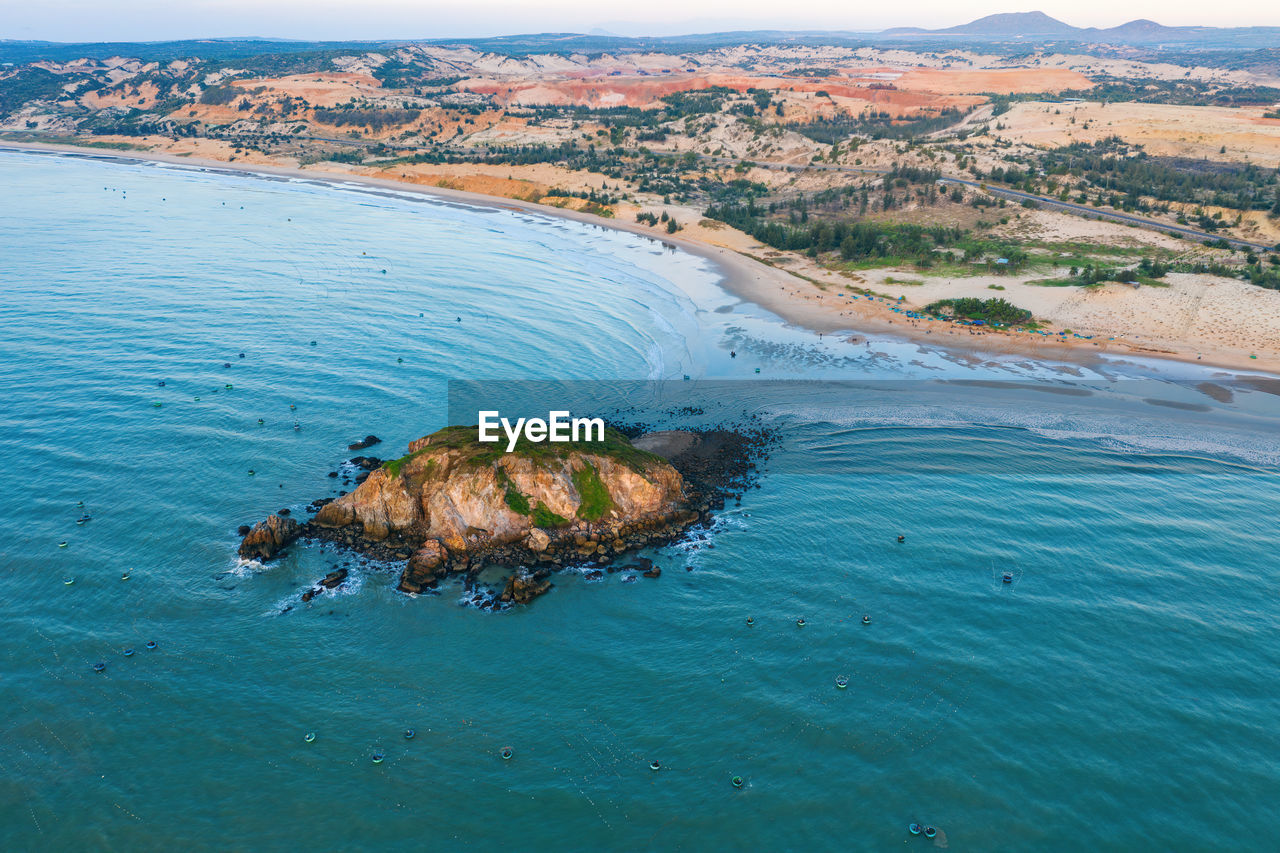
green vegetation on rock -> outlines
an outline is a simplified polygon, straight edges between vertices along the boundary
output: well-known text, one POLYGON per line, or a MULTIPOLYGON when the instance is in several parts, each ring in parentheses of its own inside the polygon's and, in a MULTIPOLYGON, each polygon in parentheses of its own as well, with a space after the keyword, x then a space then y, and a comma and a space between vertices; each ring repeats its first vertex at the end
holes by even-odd
POLYGON ((570 521, 547 508, 540 500, 530 516, 534 527, 543 528, 555 528, 568 526, 570 521))
POLYGON ((499 469, 499 476, 505 492, 504 497, 506 505, 514 512, 523 516, 530 515, 531 509, 528 498, 520 492, 501 469, 499 469))
MULTIPOLYGON (((634 447, 628 438, 616 429, 606 426, 603 441, 531 442, 521 434, 512 453, 540 464, 561 460, 574 453, 595 455, 612 459, 640 473, 650 465, 665 463, 661 457, 634 447)), ((429 444, 415 452, 383 463, 383 468, 392 478, 400 476, 405 465, 416 456, 444 449, 462 452, 462 464, 479 467, 492 465, 506 455, 507 443, 505 436, 498 442, 479 442, 477 426, 450 426, 431 434, 429 444)))
POLYGON ((603 517, 613 505, 612 498, 594 466, 590 465, 572 472, 572 481, 580 496, 580 504, 577 515, 581 518, 588 521, 596 521, 603 517))

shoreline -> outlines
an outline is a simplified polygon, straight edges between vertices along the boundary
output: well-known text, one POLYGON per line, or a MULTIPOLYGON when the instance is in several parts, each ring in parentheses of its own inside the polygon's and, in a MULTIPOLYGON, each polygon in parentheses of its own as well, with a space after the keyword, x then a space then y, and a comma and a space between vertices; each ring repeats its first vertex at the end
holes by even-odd
POLYGON ((330 184, 354 184, 377 189, 428 196, 476 207, 511 210, 574 221, 642 236, 675 247, 711 262, 721 275, 719 286, 732 295, 774 314, 784 323, 820 335, 883 335, 943 350, 977 361, 992 357, 1018 357, 1095 367, 1127 358, 1176 362, 1224 370, 1273 375, 1280 374, 1280 357, 1251 357, 1232 350, 1198 350, 1181 342, 1162 342, 1148 346, 1116 341, 1063 341, 1035 335, 959 326, 941 321, 915 321, 893 311, 889 299, 863 297, 841 304, 839 312, 821 300, 839 295, 825 291, 811 279, 761 261, 741 251, 706 241, 662 233, 642 224, 519 199, 417 183, 335 169, 314 169, 265 163, 238 164, 222 160, 157 152, 88 147, 57 143, 0 141, 0 151, 57 154, 112 161, 167 164, 245 176, 265 176, 318 181, 330 184))

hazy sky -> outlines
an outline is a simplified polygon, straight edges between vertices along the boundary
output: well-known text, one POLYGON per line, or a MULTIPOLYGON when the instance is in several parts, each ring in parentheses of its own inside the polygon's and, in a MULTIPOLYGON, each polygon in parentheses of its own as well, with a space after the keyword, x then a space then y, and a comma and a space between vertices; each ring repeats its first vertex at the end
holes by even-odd
POLYGON ((408 39, 560 31, 586 32, 598 28, 625 35, 655 35, 751 28, 876 30, 899 25, 947 27, 995 12, 1040 10, 1076 26, 1113 26, 1139 17, 1171 25, 1280 25, 1280 4, 1246 0, 1223 0, 1209 4, 1178 0, 1129 0, 1120 4, 1103 0, 1038 0, 1026 4, 1011 0, 914 0, 908 3, 873 4, 842 0, 644 0, 623 5, 611 0, 319 0, 0 0, 0 38, 66 41, 113 41, 242 36, 306 39, 408 39))

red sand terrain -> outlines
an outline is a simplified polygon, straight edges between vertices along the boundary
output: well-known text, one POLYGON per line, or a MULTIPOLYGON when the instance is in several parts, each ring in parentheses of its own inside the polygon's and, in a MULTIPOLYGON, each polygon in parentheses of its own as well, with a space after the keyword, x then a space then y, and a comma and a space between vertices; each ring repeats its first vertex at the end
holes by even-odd
MULTIPOLYGON (((634 77, 559 78, 536 81, 504 81, 476 78, 461 82, 458 88, 493 97, 500 105, 555 105, 656 107, 663 96, 720 86, 742 92, 755 88, 776 92, 784 96, 790 93, 814 95, 823 91, 832 96, 868 102, 893 113, 917 112, 922 109, 971 106, 984 100, 979 96, 911 89, 892 81, 871 79, 772 77, 708 74, 704 75, 664 75, 660 77, 634 77)), ((987 91, 1012 91, 991 86, 987 91)))
POLYGON ((967 107, 983 102, 980 93, 1051 92, 1092 86, 1090 79, 1077 72, 1063 69, 968 70, 867 68, 846 70, 846 76, 817 78, 707 74, 665 74, 658 76, 565 76, 534 80, 498 80, 478 77, 460 83, 459 88, 492 97, 500 105, 554 105, 654 107, 665 96, 719 85, 741 92, 755 88, 786 94, 827 93, 832 96, 864 101, 895 114, 950 107, 967 107))

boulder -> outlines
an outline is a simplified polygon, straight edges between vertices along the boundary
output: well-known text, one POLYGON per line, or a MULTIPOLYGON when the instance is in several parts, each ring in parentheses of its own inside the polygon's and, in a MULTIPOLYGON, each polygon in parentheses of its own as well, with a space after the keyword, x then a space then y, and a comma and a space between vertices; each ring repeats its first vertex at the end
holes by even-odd
POLYGON ((382 442, 376 435, 369 434, 364 439, 348 445, 348 450, 362 450, 382 442))
POLYGON ((532 528, 526 540, 526 544, 529 549, 537 553, 541 553, 546 551, 550 544, 550 536, 543 530, 539 528, 532 528))
POLYGON ((341 568, 328 574, 320 581, 320 585, 328 589, 332 589, 342 584, 348 576, 349 572, 347 568, 341 568))
POLYGON ((286 546, 299 536, 301 526, 292 519, 273 514, 265 520, 253 526, 242 540, 238 552, 241 559, 251 559, 268 560, 274 557, 286 546))
POLYGON ((398 588, 403 591, 416 593, 435 585, 436 581, 448 573, 448 553, 443 544, 437 539, 428 539, 422 545, 410 558, 402 575, 398 588))
POLYGON ((504 602, 510 602, 525 604, 548 591, 551 587, 551 582, 546 579, 546 572, 532 573, 522 568, 510 577, 500 598, 504 602))

